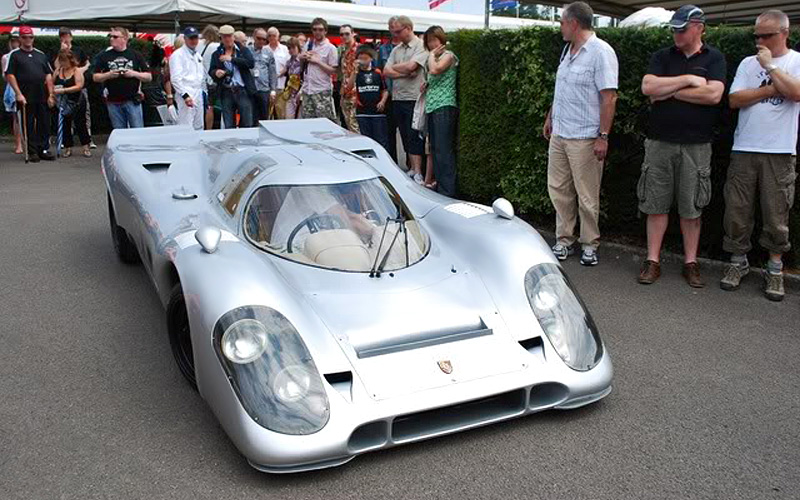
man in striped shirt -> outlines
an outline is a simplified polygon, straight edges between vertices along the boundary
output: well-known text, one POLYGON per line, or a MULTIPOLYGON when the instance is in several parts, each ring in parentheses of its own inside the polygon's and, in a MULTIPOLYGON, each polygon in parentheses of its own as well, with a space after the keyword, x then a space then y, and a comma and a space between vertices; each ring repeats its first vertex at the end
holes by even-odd
POLYGON ((598 263, 597 251, 600 235, 599 227, 600 189, 604 162, 608 148, 608 139, 616 107, 618 80, 618 62, 615 52, 608 43, 599 39, 592 30, 593 10, 584 2, 574 2, 565 7, 561 20, 561 29, 564 40, 568 43, 563 52, 557 73, 554 100, 544 124, 543 135, 549 140, 548 177, 548 191, 556 213, 556 231, 557 241, 552 250, 559 260, 564 260, 574 251, 576 218, 580 217, 580 242, 582 246, 581 264, 592 266, 598 263))

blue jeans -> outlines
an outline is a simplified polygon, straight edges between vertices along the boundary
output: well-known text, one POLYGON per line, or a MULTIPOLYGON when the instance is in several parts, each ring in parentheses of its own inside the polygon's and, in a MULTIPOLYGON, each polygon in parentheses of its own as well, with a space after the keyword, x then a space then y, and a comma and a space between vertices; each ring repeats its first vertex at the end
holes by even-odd
POLYGON ((427 115, 430 146, 433 157, 433 166, 437 184, 437 191, 445 196, 454 197, 456 193, 456 164, 455 160, 456 130, 458 115, 458 108, 451 106, 445 106, 435 110, 427 115))
POLYGON ((131 100, 120 103, 115 103, 107 102, 107 107, 111 123, 113 129, 136 128, 140 128, 144 127, 142 106, 141 103, 131 100))
POLYGON ((361 134, 374 140, 380 144, 389 153, 389 146, 388 123, 386 115, 358 115, 356 116, 361 134))
POLYGON ((250 96, 244 88, 240 87, 227 88, 223 87, 220 91, 222 114, 225 129, 236 128, 235 113, 237 109, 240 118, 239 127, 244 128, 253 127, 253 104, 250 96))

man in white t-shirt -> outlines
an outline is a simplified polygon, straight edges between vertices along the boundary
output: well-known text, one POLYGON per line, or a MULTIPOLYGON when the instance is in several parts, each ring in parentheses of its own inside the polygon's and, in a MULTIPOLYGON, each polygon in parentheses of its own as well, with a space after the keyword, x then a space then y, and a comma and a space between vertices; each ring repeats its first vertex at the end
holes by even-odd
POLYGON ((784 12, 770 9, 757 18, 754 34, 759 54, 746 58, 741 62, 730 90, 730 107, 740 110, 724 192, 725 204, 723 249, 733 255, 720 285, 723 290, 735 290, 739 288, 741 280, 750 271, 746 253, 751 249, 751 235, 753 230, 756 197, 760 198, 763 227, 758 243, 770 253, 770 259, 764 272, 766 298, 778 302, 784 298, 782 255, 790 249, 788 224, 795 188, 796 145, 798 137, 798 115, 800 111, 800 53, 788 48, 789 20, 784 12))
POLYGON ((286 76, 281 76, 284 71, 290 56, 287 46, 280 43, 280 31, 274 26, 267 29, 267 34, 268 42, 267 49, 270 50, 275 60, 278 77, 278 89, 281 90, 285 88, 286 80, 286 76))

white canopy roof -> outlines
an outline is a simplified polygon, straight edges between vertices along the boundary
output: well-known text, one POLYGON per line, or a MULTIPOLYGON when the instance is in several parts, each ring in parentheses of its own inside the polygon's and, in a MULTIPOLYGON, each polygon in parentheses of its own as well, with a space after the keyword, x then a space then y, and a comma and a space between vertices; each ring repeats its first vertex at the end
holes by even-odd
MULTIPOLYGON (((130 1, 108 0, 80 0, 73 2, 62 0, 27 0, 28 10, 20 14, 15 5, 21 0, 1 0, 0 5, 0 23, 22 22, 40 26, 59 25, 87 28, 107 27, 114 24, 132 27, 137 31, 152 30, 174 31, 176 18, 182 26, 194 25, 201 29, 204 24, 231 24, 238 27, 269 24, 278 26, 307 28, 312 18, 323 17, 332 26, 348 24, 361 31, 387 31, 387 20, 394 15, 407 15, 415 22, 415 31, 423 31, 433 25, 440 25, 447 31, 468 28, 483 28, 484 16, 370 6, 345 3, 304 0, 134 0, 130 1)), ((553 25, 547 22, 492 16, 490 22, 491 28, 514 28, 533 25, 553 25)))

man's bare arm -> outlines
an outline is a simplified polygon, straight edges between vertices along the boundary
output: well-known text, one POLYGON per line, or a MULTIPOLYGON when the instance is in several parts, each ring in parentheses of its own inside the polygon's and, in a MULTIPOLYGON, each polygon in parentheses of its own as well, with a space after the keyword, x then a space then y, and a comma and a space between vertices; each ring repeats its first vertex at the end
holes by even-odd
POLYGON ((704 78, 693 75, 684 75, 669 77, 661 77, 650 74, 646 74, 642 80, 641 90, 644 95, 657 98, 673 94, 678 91, 688 87, 695 87, 706 83, 704 78))
POLYGON ((702 86, 682 89, 677 92, 674 97, 679 100, 695 104, 712 106, 720 103, 724 90, 724 84, 720 81, 713 80, 702 86))
POLYGON ((773 85, 767 85, 756 89, 747 89, 735 92, 729 95, 729 106, 733 109, 738 109, 751 106, 763 100, 777 95, 777 91, 773 85))

